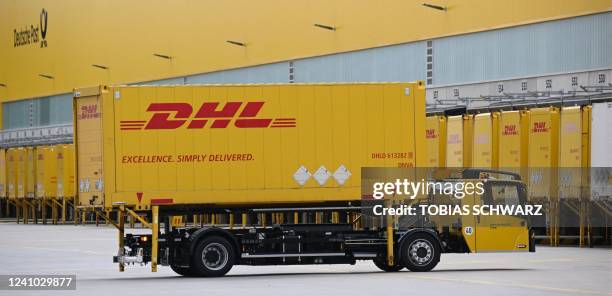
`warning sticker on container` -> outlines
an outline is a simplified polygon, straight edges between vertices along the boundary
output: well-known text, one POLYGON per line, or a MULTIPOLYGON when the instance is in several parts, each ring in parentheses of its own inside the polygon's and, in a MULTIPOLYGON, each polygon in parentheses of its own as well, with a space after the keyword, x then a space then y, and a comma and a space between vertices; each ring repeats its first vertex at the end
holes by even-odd
POLYGON ((309 180, 312 175, 304 166, 300 166, 293 176, 294 180, 301 186, 302 186, 309 180))
POLYGON ((324 167, 326 166, 321 166, 313 175, 313 176, 318 183, 321 186, 325 184, 327 180, 331 177, 331 173, 324 167))
POLYGON ((332 176, 341 187, 351 175, 352 175, 344 165, 340 165, 337 169, 332 176))

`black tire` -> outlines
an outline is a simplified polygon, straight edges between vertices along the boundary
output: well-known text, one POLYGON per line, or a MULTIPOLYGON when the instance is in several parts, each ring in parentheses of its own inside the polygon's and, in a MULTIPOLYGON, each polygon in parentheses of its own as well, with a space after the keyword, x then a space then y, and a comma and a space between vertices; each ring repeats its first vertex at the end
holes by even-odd
POLYGON ((401 261, 410 271, 417 272, 424 272, 432 270, 439 262, 440 258, 441 249, 436 239, 430 235, 425 233, 416 233, 405 239, 401 248, 401 261))
POLYGON ((375 265, 377 267, 381 270, 387 272, 397 272, 403 269, 405 267, 400 264, 397 264, 393 266, 389 266, 386 261, 386 258, 378 258, 378 257, 372 261, 375 265))
POLYGON ((188 277, 192 277, 196 275, 190 267, 183 267, 172 265, 170 265, 171 269, 176 273, 182 276, 188 277))
POLYGON ((195 275, 203 277, 219 277, 225 275, 233 266, 235 259, 235 251, 232 245, 224 238, 217 236, 211 236, 205 238, 198 243, 192 256, 192 261, 191 268, 195 275))

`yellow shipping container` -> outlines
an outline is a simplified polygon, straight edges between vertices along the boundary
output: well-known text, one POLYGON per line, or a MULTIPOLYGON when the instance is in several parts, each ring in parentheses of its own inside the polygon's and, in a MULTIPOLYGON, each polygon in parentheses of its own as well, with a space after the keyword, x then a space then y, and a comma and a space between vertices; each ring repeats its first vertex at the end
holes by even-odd
POLYGON ((528 132, 529 120, 528 111, 502 111, 499 116, 498 145, 498 166, 501 170, 512 171, 521 174, 522 179, 528 179, 528 159, 527 154, 529 131, 528 132))
POLYGON ((57 190, 56 197, 63 198, 70 198, 76 195, 76 174, 75 151, 74 144, 65 144, 63 145, 57 145, 55 149, 57 162, 56 164, 57 168, 57 190))
POLYGON ((463 126, 463 117, 459 115, 460 116, 449 116, 447 120, 446 152, 446 167, 464 167, 463 158, 464 151, 463 136, 464 129, 463 126))
POLYGON ((17 158, 16 167, 17 193, 17 198, 26 198, 26 189, 28 176, 27 173, 27 150, 21 147, 16 149, 16 160, 17 158))
POLYGON ((502 111, 499 118, 499 168, 518 168, 526 165, 526 151, 523 151, 522 146, 523 132, 527 132, 522 127, 521 123, 522 115, 521 116, 522 111, 502 111))
POLYGON ((36 148, 32 147, 26 147, 26 171, 25 196, 28 198, 34 198, 36 191, 36 148))
POLYGON ((559 198, 579 198, 581 189, 582 175, 581 167, 582 165, 582 116, 581 107, 562 107, 560 115, 559 155, 559 198))
MULTIPOLYGON (((0 149, 0 198, 6 198, 8 197, 7 174, 8 169, 7 164, 7 154, 6 156, 7 151, 4 149, 0 149)), ((2 210, 1 208, 0 211, 2 210)))
POLYGON ((12 199, 17 198, 17 161, 18 157, 16 148, 11 148, 7 150, 7 193, 8 197, 12 199))
POLYGON ((558 197, 557 190, 557 169, 558 163, 559 113, 559 109, 554 107, 548 107, 546 108, 534 108, 529 111, 528 163, 529 175, 529 195, 531 199, 547 199, 551 198, 555 199, 558 197))
POLYGON ((473 131, 472 162, 472 167, 485 168, 495 168, 498 164, 498 123, 499 112, 494 112, 492 113, 483 113, 474 116, 473 131))
POLYGON ((55 149, 55 146, 41 146, 36 149, 37 154, 36 167, 37 178, 36 179, 36 197, 41 198, 51 198, 56 196, 57 192, 57 157, 55 149))
POLYGON ((446 165, 445 157, 446 158, 445 144, 446 134, 446 118, 442 115, 434 115, 426 118, 426 145, 427 161, 426 166, 434 168, 443 167, 446 165))
POLYGON ((141 210, 157 204, 234 204, 293 203, 361 200, 361 167, 425 167, 425 99, 423 82, 406 83, 250 85, 152 86, 108 87, 75 90, 75 126, 78 155, 79 204, 101 204, 104 195, 104 204, 109 207, 116 202, 124 202, 141 210))
POLYGON ((467 168, 473 166, 473 151, 474 129, 474 115, 467 114, 463 116, 463 166, 467 168))

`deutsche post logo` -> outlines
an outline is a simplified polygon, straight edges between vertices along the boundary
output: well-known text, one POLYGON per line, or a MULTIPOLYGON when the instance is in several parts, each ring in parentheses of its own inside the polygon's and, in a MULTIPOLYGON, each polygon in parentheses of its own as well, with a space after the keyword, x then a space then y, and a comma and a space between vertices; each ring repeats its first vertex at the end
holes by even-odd
POLYGON ((192 105, 188 103, 153 103, 149 105, 146 111, 153 113, 151 117, 148 121, 134 120, 128 120, 120 121, 120 130, 143 130, 176 129, 184 126, 188 129, 202 129, 208 127, 213 129, 222 128, 227 128, 232 122, 234 127, 239 128, 289 128, 296 127, 296 118, 258 118, 257 116, 266 102, 230 102, 224 103, 223 107, 219 109, 220 102, 204 102, 197 110, 194 115, 194 109, 192 105))
POLYGON ((39 21, 38 25, 33 23, 17 28, 13 29, 14 43, 14 47, 18 47, 35 44, 40 42, 40 48, 45 48, 48 46, 46 38, 48 31, 48 14, 47 10, 43 8, 41 12, 39 17, 39 21))
POLYGON ((42 9, 42 11, 40 15, 40 22, 41 42, 41 48, 43 47, 47 47, 47 42, 46 40, 47 30, 48 12, 44 9, 42 9))

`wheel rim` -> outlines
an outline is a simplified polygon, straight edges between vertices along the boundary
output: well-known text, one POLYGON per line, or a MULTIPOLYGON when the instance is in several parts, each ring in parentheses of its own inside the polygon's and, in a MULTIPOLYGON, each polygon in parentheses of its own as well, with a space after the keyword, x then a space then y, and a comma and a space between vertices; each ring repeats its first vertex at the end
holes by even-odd
POLYGON ((219 270, 223 268, 227 265, 228 259, 229 258, 227 248, 223 245, 219 243, 210 243, 203 248, 202 255, 202 261, 205 267, 210 270, 219 270))
POLYGON ((409 256, 410 260, 413 264, 421 266, 422 265, 426 265, 432 261, 434 256, 434 248, 432 244, 428 241, 423 239, 417 239, 410 244, 409 249, 409 256))

